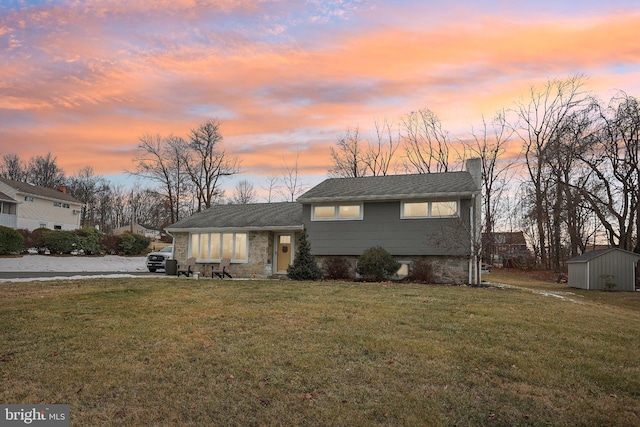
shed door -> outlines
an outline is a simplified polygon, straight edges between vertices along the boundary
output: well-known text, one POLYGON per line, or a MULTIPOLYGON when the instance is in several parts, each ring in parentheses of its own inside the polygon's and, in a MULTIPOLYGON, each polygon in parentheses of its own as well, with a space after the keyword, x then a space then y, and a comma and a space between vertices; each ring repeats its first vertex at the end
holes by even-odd
POLYGON ((277 264, 277 272, 282 273, 286 272, 288 267, 291 263, 292 259, 292 236, 288 234, 277 235, 277 264))

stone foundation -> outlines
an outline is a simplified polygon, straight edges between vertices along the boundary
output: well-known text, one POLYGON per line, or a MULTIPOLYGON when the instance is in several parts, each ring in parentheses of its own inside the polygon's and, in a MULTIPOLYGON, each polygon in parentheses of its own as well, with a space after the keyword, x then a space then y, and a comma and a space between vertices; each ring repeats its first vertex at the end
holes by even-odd
MULTIPOLYGON (((433 284, 459 285, 468 283, 468 259, 461 257, 439 256, 406 256, 408 257, 395 256, 396 261, 411 261, 409 277, 409 281, 412 271, 412 266, 417 262, 424 259, 431 263, 432 268, 433 284)), ((349 274, 352 279, 356 280, 356 267, 359 256, 339 256, 346 260, 349 265, 349 274)), ((316 256, 319 266, 324 269, 324 262, 331 256, 316 256)))

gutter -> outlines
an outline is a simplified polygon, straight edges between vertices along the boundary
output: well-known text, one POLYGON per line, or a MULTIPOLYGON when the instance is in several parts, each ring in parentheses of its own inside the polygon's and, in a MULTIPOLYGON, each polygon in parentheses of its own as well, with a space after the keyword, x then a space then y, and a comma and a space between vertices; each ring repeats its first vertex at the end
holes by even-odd
POLYGON ((243 231, 300 231, 304 230, 304 225, 296 225, 294 226, 267 226, 257 227, 253 226, 237 227, 199 227, 177 228, 165 228, 165 232, 169 233, 169 234, 177 232, 220 232, 243 231))
POLYGON ((397 201, 413 199, 426 199, 431 200, 455 198, 473 198, 479 192, 475 191, 473 192, 459 192, 437 193, 417 193, 405 194, 383 195, 343 196, 315 197, 299 197, 296 201, 302 204, 336 202, 341 202, 366 201, 370 202, 381 201, 397 201))

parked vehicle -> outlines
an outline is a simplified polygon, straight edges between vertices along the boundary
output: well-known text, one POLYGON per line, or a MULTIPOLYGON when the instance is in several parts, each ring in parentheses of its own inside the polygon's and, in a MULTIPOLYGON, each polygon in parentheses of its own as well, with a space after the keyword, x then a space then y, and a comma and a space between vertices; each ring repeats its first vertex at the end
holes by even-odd
POLYGON ((147 255, 146 261, 147 267, 150 272, 154 272, 159 269, 164 270, 166 265, 166 261, 173 258, 173 246, 168 246, 158 251, 152 252, 147 255))

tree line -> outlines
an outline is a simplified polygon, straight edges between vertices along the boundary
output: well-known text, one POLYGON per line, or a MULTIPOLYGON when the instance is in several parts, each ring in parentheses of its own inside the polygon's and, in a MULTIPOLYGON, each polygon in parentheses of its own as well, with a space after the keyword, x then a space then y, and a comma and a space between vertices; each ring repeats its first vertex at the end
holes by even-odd
MULTIPOLYGON (((408 113, 394 125, 376 122, 372 131, 364 132, 358 127, 348 129, 330 151, 334 166, 329 171, 333 176, 351 177, 397 173, 420 173, 445 172, 461 168, 467 158, 476 157, 481 158, 483 189, 483 232, 490 237, 493 231, 508 231, 515 228, 524 232, 538 262, 545 267, 558 269, 566 260, 583 253, 592 245, 603 243, 626 250, 640 252, 638 233, 640 226, 639 160, 640 110, 638 99, 621 91, 616 92, 608 102, 599 100, 587 90, 582 75, 563 79, 554 79, 539 87, 532 87, 527 95, 499 112, 488 123, 483 117, 481 129, 471 129, 467 138, 452 138, 436 114, 428 109, 408 113)), ((496 242, 485 238, 484 253, 490 253, 496 242)))
MULTIPOLYGON (((436 113, 426 108, 408 113, 396 120, 374 121, 373 128, 349 127, 329 150, 331 165, 327 174, 336 177, 374 176, 401 173, 430 173, 460 170, 468 158, 476 157, 482 159, 483 231, 488 237, 495 231, 523 231, 538 262, 546 268, 559 268, 564 261, 580 254, 598 242, 639 252, 638 233, 640 222, 639 168, 640 110, 637 98, 618 90, 608 101, 599 100, 588 91, 583 76, 573 76, 565 79, 553 79, 538 87, 531 87, 527 94, 489 119, 482 118, 481 128, 472 128, 464 138, 456 137, 446 130, 436 113)), ((225 179, 240 173, 241 160, 223 150, 219 120, 208 120, 189 131, 186 137, 147 134, 139 138, 134 169, 127 173, 152 185, 132 189, 110 183, 87 167, 67 178, 51 154, 35 157, 24 163, 16 154, 6 154, 0 167, 0 176, 49 187, 65 184, 72 196, 86 204, 81 220, 83 226, 97 226, 104 232, 135 221, 160 229, 215 203, 252 203, 258 200, 256 187, 245 179, 239 182, 228 197, 220 185, 225 179)), ((284 163, 280 174, 265 177, 262 188, 268 203, 277 199, 292 201, 307 189, 300 177, 298 151, 294 165, 284 163)), ((490 254, 495 241, 484 240, 484 254, 490 254)))
MULTIPOLYGON (((259 201, 258 190, 247 180, 239 180, 230 194, 226 194, 221 185, 224 180, 241 172, 240 159, 227 153, 221 146, 223 138, 220 128, 221 123, 216 120, 208 120, 189 131, 187 137, 145 134, 139 138, 136 155, 133 159, 136 168, 126 172, 134 179, 140 178, 133 187, 114 183, 95 173, 91 166, 87 166, 69 177, 58 164, 58 158, 50 153, 35 156, 25 161, 14 153, 5 154, 0 163, 0 177, 49 188, 66 187, 68 194, 84 204, 81 214, 81 227, 95 227, 107 233, 133 222, 160 230, 167 226, 217 203, 247 204, 259 201)), ((264 179, 267 202, 279 200, 293 200, 307 188, 299 177, 298 152, 294 164, 283 163, 281 173, 264 179)))

